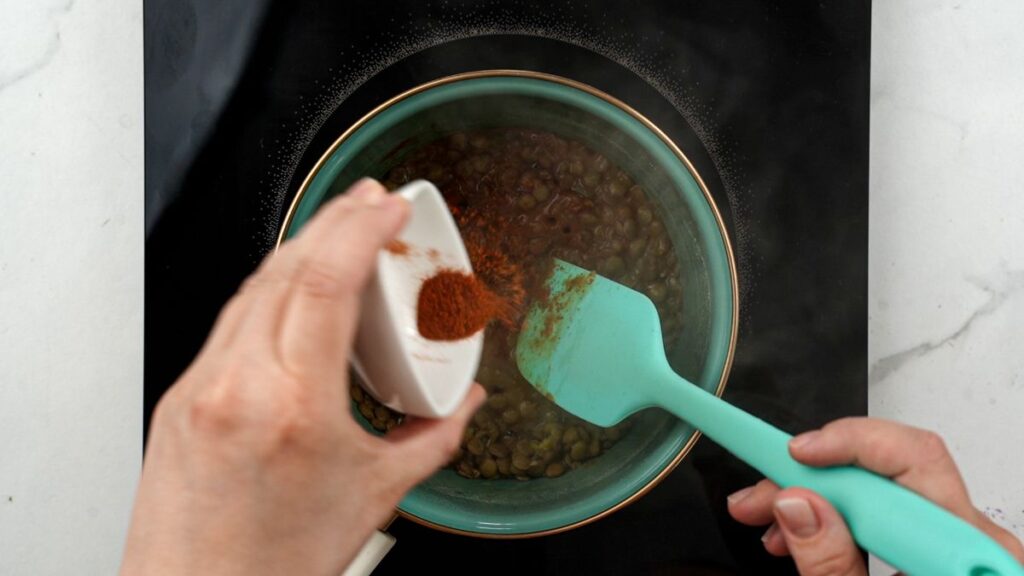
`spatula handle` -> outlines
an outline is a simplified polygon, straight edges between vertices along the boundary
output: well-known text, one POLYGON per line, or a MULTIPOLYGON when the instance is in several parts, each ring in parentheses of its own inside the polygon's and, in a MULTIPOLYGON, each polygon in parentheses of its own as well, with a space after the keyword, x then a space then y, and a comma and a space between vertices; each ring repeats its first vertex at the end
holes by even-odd
POLYGON ((832 503, 844 518, 854 538, 861 546, 892 565, 911 575, 990 576, 1024 575, 1024 568, 1007 551, 978 529, 928 500, 888 479, 861 468, 849 466, 822 468, 809 467, 794 460, 788 450, 790 435, 673 374, 665 374, 666 385, 656 399, 656 403, 692 424, 723 447, 783 487, 803 487, 814 491, 832 503))

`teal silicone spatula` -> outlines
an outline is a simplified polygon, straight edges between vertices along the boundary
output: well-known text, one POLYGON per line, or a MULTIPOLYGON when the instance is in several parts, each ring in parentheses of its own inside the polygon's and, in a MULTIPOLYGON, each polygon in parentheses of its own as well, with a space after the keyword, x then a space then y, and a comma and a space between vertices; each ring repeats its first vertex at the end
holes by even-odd
POLYGON ((993 540, 963 520, 888 479, 854 466, 812 468, 796 462, 787 451, 790 435, 716 397, 674 373, 665 357, 658 314, 652 302, 645 295, 571 264, 557 260, 548 282, 549 295, 530 308, 517 344, 517 361, 520 371, 533 386, 570 412, 599 426, 610 426, 641 409, 658 406, 678 416, 783 487, 798 486, 813 490, 831 502, 844 517, 857 543, 907 574, 931 576, 952 575, 962 576, 1023 575, 1024 567, 993 540))

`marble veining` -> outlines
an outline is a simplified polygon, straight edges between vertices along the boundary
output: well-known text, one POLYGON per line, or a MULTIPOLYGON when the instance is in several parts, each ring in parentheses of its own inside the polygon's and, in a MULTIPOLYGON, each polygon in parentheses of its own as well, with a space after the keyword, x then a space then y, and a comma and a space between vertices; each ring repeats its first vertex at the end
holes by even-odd
POLYGON ((60 18, 70 12, 75 0, 34 0, 30 2, 11 1, 2 3, 3 12, 7 23, 0 28, 0 91, 32 75, 48 65, 60 48, 61 36, 59 28, 60 18))
POLYGON ((906 364, 923 357, 942 346, 956 346, 959 342, 971 329, 975 323, 1001 311, 1005 302, 1010 298, 1019 296, 1024 287, 1024 270, 999 270, 998 282, 993 282, 978 278, 968 278, 964 280, 985 293, 988 299, 977 308, 951 333, 942 335, 933 340, 922 342, 912 347, 882 357, 872 363, 869 370, 869 384, 880 384, 906 364))

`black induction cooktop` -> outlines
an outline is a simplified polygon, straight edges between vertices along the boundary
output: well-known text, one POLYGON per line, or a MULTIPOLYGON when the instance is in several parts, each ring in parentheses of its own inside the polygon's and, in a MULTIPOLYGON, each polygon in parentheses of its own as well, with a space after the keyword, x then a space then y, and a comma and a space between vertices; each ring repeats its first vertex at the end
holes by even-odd
MULTIPOLYGON (((145 4, 146 150, 145 415, 196 354, 221 306, 272 246, 289 201, 321 152, 348 126, 379 103, 408 88, 452 73, 493 68, 527 69, 561 75, 590 84, 628 103, 660 126, 692 160, 722 210, 734 244, 741 283, 740 335, 726 399, 793 433, 845 415, 866 414, 868 142, 870 3, 767 0, 639 2, 458 1, 376 2, 221 0, 148 0, 145 4)), ((770 558, 760 545, 761 530, 736 525, 725 513, 725 495, 758 479, 757 473, 703 439, 673 474, 638 502, 602 520, 564 534, 527 540, 493 541, 446 535, 400 520, 390 528, 400 542, 378 569, 382 575, 411 568, 459 573, 716 574, 794 574, 790 560, 770 558)))

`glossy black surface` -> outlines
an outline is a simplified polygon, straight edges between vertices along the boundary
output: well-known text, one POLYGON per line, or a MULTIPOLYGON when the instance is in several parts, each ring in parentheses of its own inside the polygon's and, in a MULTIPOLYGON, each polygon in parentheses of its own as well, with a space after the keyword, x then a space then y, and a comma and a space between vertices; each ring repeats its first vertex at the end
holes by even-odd
MULTIPOLYGON (((405 5, 367 2, 201 2, 148 0, 145 5, 147 201, 145 376, 147 413, 196 353, 220 307, 271 246, 284 209, 312 164, 341 131, 380 102, 419 83, 452 73, 483 68, 523 68, 559 74, 586 82, 627 102, 663 128, 694 162, 726 217, 736 248, 742 287, 740 339, 725 398, 793 433, 841 416, 866 413, 867 171, 870 5, 866 2, 663 2, 416 2, 405 5), (387 58, 415 44, 405 57, 387 58)), ((725 574, 793 573, 790 561, 770 558, 760 547, 760 530, 737 525, 725 515, 725 495, 757 479, 758 475, 704 439, 673 474, 639 502, 599 522, 561 535, 524 541, 485 541, 441 534, 400 520, 391 527, 400 542, 380 567, 382 575, 412 569, 460 573, 725 574)))

